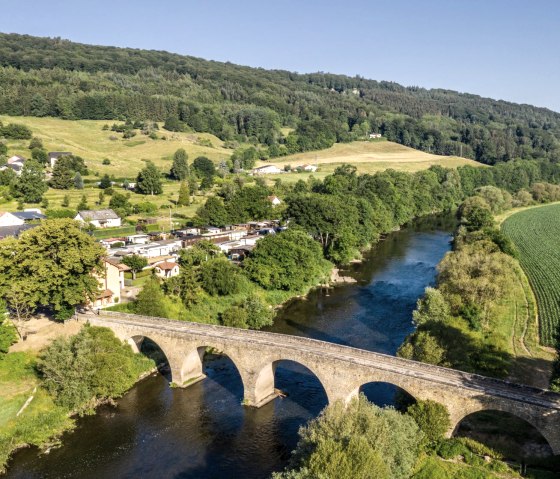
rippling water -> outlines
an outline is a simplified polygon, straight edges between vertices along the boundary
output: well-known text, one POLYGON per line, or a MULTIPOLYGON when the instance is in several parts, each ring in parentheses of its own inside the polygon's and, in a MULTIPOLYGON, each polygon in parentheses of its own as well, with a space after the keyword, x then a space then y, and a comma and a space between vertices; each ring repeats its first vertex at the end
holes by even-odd
MULTIPOLYGON (((319 381, 305 368, 289 362, 281 363, 276 371, 276 387, 288 393, 287 398, 279 398, 259 409, 241 407, 243 387, 234 365, 225 356, 205 361, 207 379, 185 389, 170 389, 164 376, 155 375, 138 384, 114 407, 101 407, 97 415, 79 420, 77 429, 63 436, 63 447, 55 449, 46 455, 39 455, 35 449, 19 451, 10 464, 8 478, 195 478, 199 479, 232 478, 261 479, 284 467, 297 441, 297 429, 316 414, 328 403, 319 381)), ((412 331, 411 313, 419 296, 435 279, 435 266, 449 249, 453 222, 449 217, 426 219, 391 235, 369 253, 362 264, 354 265, 342 273, 358 279, 356 284, 340 286, 334 289, 313 291, 308 298, 291 301, 280 313, 271 331, 309 337, 391 354, 395 353, 405 336, 412 331)), ((377 404, 393 404, 395 390, 387 385, 371 385, 363 390, 377 404)))

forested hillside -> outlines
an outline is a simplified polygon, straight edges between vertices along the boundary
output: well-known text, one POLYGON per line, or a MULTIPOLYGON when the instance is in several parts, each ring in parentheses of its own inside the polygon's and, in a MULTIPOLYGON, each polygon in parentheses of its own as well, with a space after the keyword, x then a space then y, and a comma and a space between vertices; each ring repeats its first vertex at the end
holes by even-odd
POLYGON ((560 162, 560 114, 546 109, 493 100, 446 90, 433 90, 325 73, 302 74, 245 67, 163 52, 84 45, 64 40, 0 33, 0 113, 12 115, 51 116, 72 119, 120 119, 165 121, 167 129, 174 131, 187 130, 212 133, 227 141, 251 141, 262 145, 260 152, 262 159, 330 147, 334 143, 366 138, 369 132, 381 132, 387 139, 431 153, 463 156, 488 164, 519 158, 545 158, 560 162))

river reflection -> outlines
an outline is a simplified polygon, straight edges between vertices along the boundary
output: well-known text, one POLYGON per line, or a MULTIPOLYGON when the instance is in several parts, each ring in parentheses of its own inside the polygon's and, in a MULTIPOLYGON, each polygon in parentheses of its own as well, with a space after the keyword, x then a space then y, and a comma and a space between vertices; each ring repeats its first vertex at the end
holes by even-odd
MULTIPOLYGON (((39 457, 35 449, 19 451, 10 464, 8 478, 250 478, 265 478, 286 465, 290 452, 296 445, 298 427, 317 415, 328 402, 320 382, 307 370, 292 363, 280 363, 276 371, 276 387, 288 393, 287 398, 279 398, 257 410, 241 406, 243 387, 235 366, 225 356, 205 362, 207 379, 186 389, 170 389, 162 376, 155 375, 138 384, 114 407, 101 407, 97 415, 79 420, 77 430, 63 436, 63 446, 39 457)), ((417 299, 435 279, 435 266, 449 249, 453 220, 447 216, 420 221, 388 237, 368 254, 362 264, 354 265, 342 273, 356 278, 357 284, 340 286, 334 289, 313 291, 306 299, 292 301, 281 311, 271 331, 315 338, 386 353, 394 354, 406 335, 412 331, 411 314, 417 299)), ((394 389, 386 385, 369 385, 364 392, 371 399, 380 404, 393 404, 394 389)))

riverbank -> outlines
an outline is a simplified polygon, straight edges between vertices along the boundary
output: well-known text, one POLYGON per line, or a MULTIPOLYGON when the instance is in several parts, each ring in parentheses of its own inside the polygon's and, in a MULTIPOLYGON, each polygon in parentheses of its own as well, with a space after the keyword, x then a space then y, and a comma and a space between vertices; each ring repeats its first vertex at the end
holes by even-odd
MULTIPOLYGON (((77 415, 91 414, 100 406, 107 404, 114 404, 114 398, 122 396, 118 394, 88 400, 86 406, 75 409, 58 402, 55 396, 45 388, 45 382, 38 371, 37 366, 40 351, 56 338, 67 340, 80 332, 82 324, 72 321, 63 324, 55 323, 46 326, 47 319, 43 317, 30 322, 36 322, 35 329, 28 325, 28 331, 33 331, 33 341, 23 340, 13 345, 10 352, 0 359, 0 475, 4 472, 9 459, 17 450, 33 446, 43 451, 48 451, 59 445, 62 434, 73 429, 77 415)), ((130 388, 157 370, 148 359, 134 360, 133 368, 138 372, 137 379, 130 388)), ((107 391, 111 391, 111 387, 101 387, 107 391)), ((123 372, 127 369, 122 365, 123 372)), ((102 377, 97 378, 103 383, 102 377)), ((119 342, 113 335, 114 341, 119 342)), ((72 360, 79 361, 79 357, 72 360)))

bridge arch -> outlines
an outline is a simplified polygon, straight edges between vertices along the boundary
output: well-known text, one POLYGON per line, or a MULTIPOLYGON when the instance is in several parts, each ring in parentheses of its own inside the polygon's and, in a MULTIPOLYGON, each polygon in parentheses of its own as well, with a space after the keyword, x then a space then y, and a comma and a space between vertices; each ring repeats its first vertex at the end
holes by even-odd
MULTIPOLYGON (((259 407, 265 404, 278 396, 280 392, 276 388, 277 376, 276 372, 278 367, 283 365, 289 367, 295 365, 298 370, 295 374, 307 374, 315 378, 320 386, 325 396, 325 405, 330 403, 334 399, 329 396, 329 391, 325 384, 324 378, 311 367, 300 360, 293 358, 285 357, 287 358, 279 358, 269 361, 257 367, 251 377, 250 388, 246 390, 245 403, 250 406, 259 407)), ((287 390, 282 392, 290 392, 287 390)))
MULTIPOLYGON (((452 435, 457 436, 466 435, 471 436, 475 436, 479 442, 487 442, 479 437, 483 435, 491 437, 494 433, 491 429, 495 428, 499 432, 495 434, 494 440, 499 435, 509 436, 512 441, 516 438, 513 437, 522 430, 525 437, 527 435, 528 429, 532 431, 531 436, 534 439, 542 438, 549 450, 548 454, 558 454, 560 443, 557 439, 557 432, 535 421, 530 414, 525 414, 520 411, 513 411, 509 408, 503 407, 499 404, 475 408, 471 408, 467 411, 452 419, 452 435), (468 420, 474 420, 475 424, 467 424, 468 420), (480 425, 483 425, 484 430, 480 430, 480 425), (480 420, 475 421, 478 415, 480 420), (506 428, 504 433, 504 424, 506 428)), ((498 449, 494 444, 488 444, 492 447, 498 449)))
POLYGON ((364 383, 358 387, 357 391, 356 391, 351 395, 364 394, 368 400, 380 407, 392 406, 400 410, 404 410, 410 405, 416 403, 416 398, 406 389, 392 382, 377 380, 364 383))
POLYGON ((158 371, 163 375, 171 382, 172 380, 172 364, 165 350, 165 346, 159 339, 155 339, 151 336, 138 334, 128 337, 125 341, 136 354, 143 354, 149 357, 155 361, 158 371))

